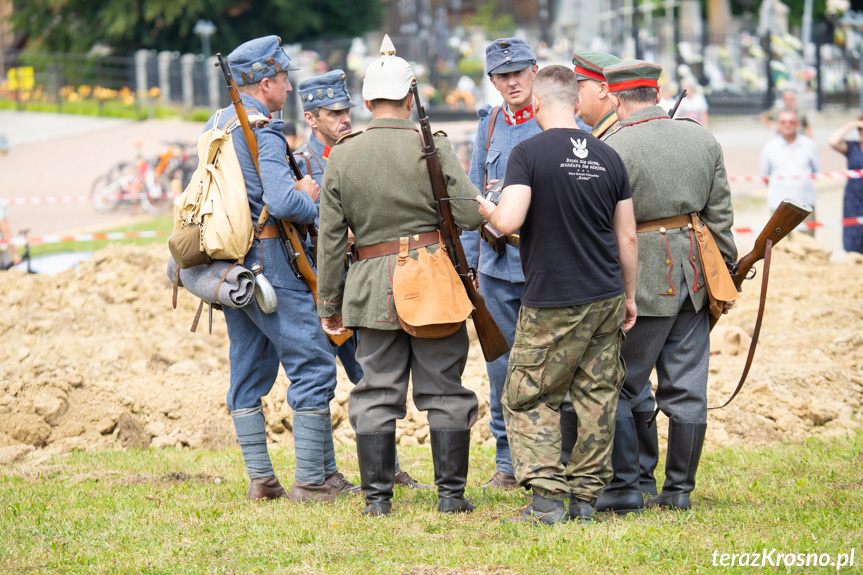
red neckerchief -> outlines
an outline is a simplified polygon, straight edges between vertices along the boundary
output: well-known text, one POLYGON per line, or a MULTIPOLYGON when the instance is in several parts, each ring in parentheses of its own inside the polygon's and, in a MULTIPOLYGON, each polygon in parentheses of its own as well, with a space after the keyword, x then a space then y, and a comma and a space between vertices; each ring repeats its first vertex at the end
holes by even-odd
POLYGON ((326 162, 328 158, 328 156, 331 151, 331 147, 329 146, 325 146, 325 147, 322 154, 322 159, 326 162))
MULTIPOLYGON (((515 125, 517 125, 528 121, 533 118, 533 114, 532 103, 526 107, 514 113, 513 115, 515 119, 515 125)), ((505 113, 504 118, 507 124, 513 125, 509 113, 505 113)))

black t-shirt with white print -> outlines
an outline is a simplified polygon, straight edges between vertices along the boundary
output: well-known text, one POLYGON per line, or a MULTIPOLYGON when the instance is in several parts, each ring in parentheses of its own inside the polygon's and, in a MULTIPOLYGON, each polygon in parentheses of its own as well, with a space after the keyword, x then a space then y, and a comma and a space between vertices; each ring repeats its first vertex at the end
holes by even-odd
POLYGON ((506 171, 505 185, 521 184, 531 187, 531 201, 520 237, 520 251, 523 270, 526 279, 522 302, 533 307, 560 307, 580 305, 610 298, 623 293, 624 288, 616 238, 613 229, 613 217, 618 202, 632 197, 627 174, 623 162, 614 150, 588 133, 578 129, 550 129, 519 143, 512 151, 506 171))

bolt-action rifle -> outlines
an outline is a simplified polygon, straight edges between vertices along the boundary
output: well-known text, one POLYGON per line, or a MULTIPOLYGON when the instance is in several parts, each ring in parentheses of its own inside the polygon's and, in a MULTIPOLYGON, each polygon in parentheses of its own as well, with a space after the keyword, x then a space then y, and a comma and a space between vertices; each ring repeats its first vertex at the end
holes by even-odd
MULTIPOLYGON (((278 219, 277 224, 280 237, 286 249, 289 263, 297 279, 301 279, 306 283, 317 303, 317 282, 315 272, 308 260, 297 226, 293 223, 278 219)), ((260 177, 257 140, 251 129, 245 108, 241 100, 239 92, 226 60, 217 52, 218 65, 221 69, 225 79, 230 96, 257 171, 260 177)), ((287 159, 295 177, 298 181, 303 177, 289 144, 286 141, 287 151, 287 159)), ((337 336, 327 335, 334 344, 340 345, 353 336, 352 330, 346 330, 337 336)), ((266 222, 268 214, 267 206, 264 206, 259 226, 266 222)))
POLYGON ((459 236, 459 231, 455 224, 439 157, 434 143, 429 120, 420 102, 417 84, 415 79, 410 86, 418 114, 423 143, 422 149, 427 162, 429 175, 436 203, 441 237, 448 254, 466 290, 468 296, 474 307, 472 315, 478 337, 486 362, 491 362, 506 353, 511 348, 485 305, 483 297, 479 294, 474 286, 475 271, 469 267, 459 236))
POLYGON ((681 90, 676 99, 675 103, 672 108, 668 111, 669 118, 674 118, 675 115, 682 101, 687 95, 687 89, 681 90))

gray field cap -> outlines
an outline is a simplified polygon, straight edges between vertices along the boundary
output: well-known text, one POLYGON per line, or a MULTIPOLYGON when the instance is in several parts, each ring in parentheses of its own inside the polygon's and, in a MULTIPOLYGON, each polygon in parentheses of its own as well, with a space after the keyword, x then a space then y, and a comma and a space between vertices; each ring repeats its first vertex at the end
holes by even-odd
POLYGON ((346 88, 344 71, 337 69, 300 82, 297 87, 302 102, 303 110, 307 111, 317 108, 324 108, 330 110, 342 110, 355 107, 356 103, 351 100, 346 88))
POLYGON ((497 74, 503 74, 521 70, 536 64, 537 60, 528 44, 519 38, 502 38, 496 40, 486 48, 486 67, 488 75, 497 74))
POLYGON ((282 71, 298 70, 299 68, 291 65, 291 60, 281 47, 281 40, 276 34, 251 40, 242 44, 228 55, 227 60, 231 73, 238 86, 250 85, 277 74, 282 71))

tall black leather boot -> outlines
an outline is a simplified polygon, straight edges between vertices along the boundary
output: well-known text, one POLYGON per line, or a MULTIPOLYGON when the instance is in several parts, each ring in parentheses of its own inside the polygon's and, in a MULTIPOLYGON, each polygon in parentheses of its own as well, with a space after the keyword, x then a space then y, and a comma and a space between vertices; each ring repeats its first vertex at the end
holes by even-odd
POLYGON ((656 496, 658 492, 655 477, 655 469, 657 465, 659 452, 657 429, 655 421, 649 428, 647 424, 653 417, 653 412, 633 412, 638 440, 640 474, 639 479, 640 490, 644 494, 650 496, 656 496))
POLYGON ((391 499, 393 495, 393 488, 395 468, 395 431, 391 432, 367 433, 356 433, 357 452, 361 478, 361 486, 367 504, 362 513, 369 516, 388 515, 391 510, 391 499))
POLYGON ((577 439, 577 432, 578 418, 571 404, 563 404, 560 410, 561 446, 561 463, 565 468, 571 459, 571 454, 577 439))
POLYGON ((596 511, 611 511, 617 514, 622 515, 642 512, 644 503, 639 484, 639 474, 638 443, 635 426, 635 420, 629 417, 615 420, 616 424, 612 452, 612 466, 614 474, 611 482, 600 495, 596 504, 596 511))
POLYGON ((689 495, 695 487, 695 478, 705 438, 707 423, 681 422, 673 418, 669 421, 668 448, 666 462, 666 479, 660 494, 648 500, 647 505, 651 507, 657 506, 675 509, 686 510, 690 508, 690 499, 689 495))
POLYGON ((438 511, 444 513, 472 512, 475 508, 464 496, 469 464, 470 430, 436 429, 430 429, 430 435, 435 477, 435 484, 438 489, 439 500, 438 511))

